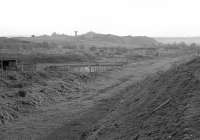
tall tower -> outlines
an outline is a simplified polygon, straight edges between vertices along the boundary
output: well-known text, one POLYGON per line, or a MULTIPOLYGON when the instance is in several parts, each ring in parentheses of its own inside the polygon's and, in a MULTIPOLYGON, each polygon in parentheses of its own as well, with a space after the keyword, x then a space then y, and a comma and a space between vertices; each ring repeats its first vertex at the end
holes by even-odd
POLYGON ((74 31, 75 35, 76 38, 78 35, 78 31, 74 31))
POLYGON ((75 45, 77 49, 78 47, 78 31, 74 31, 75 35, 75 45))

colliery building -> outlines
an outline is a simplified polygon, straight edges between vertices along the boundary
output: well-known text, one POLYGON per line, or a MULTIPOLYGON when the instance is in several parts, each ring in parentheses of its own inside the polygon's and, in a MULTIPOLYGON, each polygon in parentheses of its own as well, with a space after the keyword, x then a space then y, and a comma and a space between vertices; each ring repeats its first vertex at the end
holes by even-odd
POLYGON ((13 71, 28 72, 35 72, 36 70, 36 65, 37 67, 36 63, 28 63, 21 60, 17 57, 10 55, 12 56, 6 55, 8 56, 4 56, 0 55, 0 70, 3 71, 13 71))

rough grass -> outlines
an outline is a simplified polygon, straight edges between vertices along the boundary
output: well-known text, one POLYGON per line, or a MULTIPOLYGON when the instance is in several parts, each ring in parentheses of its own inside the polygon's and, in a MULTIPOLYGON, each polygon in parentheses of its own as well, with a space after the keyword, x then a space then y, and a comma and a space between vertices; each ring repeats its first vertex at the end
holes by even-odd
MULTIPOLYGON (((76 73, 58 72, 53 72, 44 71, 40 72, 30 73, 13 72, 9 72, 7 79, 0 80, 1 89, 0 90, 0 125, 18 118, 19 116, 28 113, 33 112, 41 105, 45 106, 50 104, 54 104, 58 102, 65 101, 72 99, 75 95, 84 90, 84 87, 80 87, 80 82, 83 82, 82 76, 76 73)), ((88 75, 84 75, 84 77, 90 78, 88 75)))
POLYGON ((199 116, 200 114, 199 109, 200 93, 199 95, 200 87, 199 75, 200 67, 200 58, 196 58, 189 62, 179 65, 173 65, 171 69, 166 72, 159 72, 156 74, 146 78, 145 80, 141 81, 130 87, 126 94, 125 98, 121 101, 118 107, 96 125, 95 129, 90 132, 85 139, 91 140, 95 139, 102 140, 110 140, 115 139, 126 140, 130 139, 139 140, 155 140, 157 139, 162 140, 199 139, 200 137, 199 116), (170 101, 167 104, 161 105, 168 100, 170 101))

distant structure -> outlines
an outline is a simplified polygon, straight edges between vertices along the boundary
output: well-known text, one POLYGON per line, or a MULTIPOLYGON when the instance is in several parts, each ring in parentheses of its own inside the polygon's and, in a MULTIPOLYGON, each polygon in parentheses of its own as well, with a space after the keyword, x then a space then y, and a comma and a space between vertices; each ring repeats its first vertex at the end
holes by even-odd
POLYGON ((18 63, 19 63, 18 58, 18 54, 17 50, 14 50, 12 51, 8 49, 0 49, 0 71, 9 70, 16 70, 18 63))
POLYGON ((74 31, 75 35, 76 38, 78 35, 78 31, 74 31))
POLYGON ((75 35, 75 43, 76 49, 78 46, 78 36, 77 38, 78 34, 78 31, 74 31, 75 35))
POLYGON ((0 60, 0 67, 1 71, 4 70, 16 70, 17 68, 18 63, 18 59, 14 57, 1 57, 0 60))
POLYGON ((3 79, 7 79, 9 73, 13 71, 17 71, 27 73, 32 73, 36 71, 36 65, 37 67, 36 63, 32 62, 26 62, 23 60, 21 59, 23 58, 21 54, 15 51, 13 52, 8 49, 0 49, 0 80, 3 79))

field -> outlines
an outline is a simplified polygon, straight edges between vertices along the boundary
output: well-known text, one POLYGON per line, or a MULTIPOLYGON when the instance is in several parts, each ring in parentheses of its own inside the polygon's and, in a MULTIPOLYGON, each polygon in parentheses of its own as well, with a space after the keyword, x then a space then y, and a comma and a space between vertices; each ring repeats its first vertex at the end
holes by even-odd
MULTIPOLYGON (((185 80, 183 75, 189 71, 187 62, 193 60, 191 65, 196 70, 198 50, 194 47, 174 46, 176 47, 162 45, 158 48, 137 48, 132 49, 128 48, 97 48, 81 50, 77 49, 67 53, 63 54, 34 53, 30 54, 15 54, 20 63, 36 64, 36 71, 29 72, 19 71, 8 71, 6 78, 1 78, 0 83, 0 102, 0 139, 5 140, 28 140, 96 140, 107 140, 118 139, 122 140, 137 139, 142 140, 150 138, 153 139, 180 139, 183 132, 178 129, 180 119, 175 123, 172 121, 184 116, 182 109, 185 109, 185 102, 186 98, 178 94, 178 92, 185 92, 182 88, 187 79, 193 79, 189 75, 185 80), (180 102, 176 110, 170 109, 171 106, 176 107, 176 101, 180 102), (162 132, 158 130, 158 126, 162 128, 162 132), (164 108, 170 104, 171 105, 168 109, 164 108), (177 86, 177 90, 172 88, 177 86), (163 108, 167 112, 162 112, 163 108), (185 73, 180 75, 176 73, 185 73), (172 100, 175 96, 176 100, 172 100), (195 64, 192 63, 195 59, 195 64), (179 78, 183 76, 181 80, 179 78), (158 87, 161 87, 160 91, 158 87)), ((191 71, 192 75, 198 76, 198 72, 191 71)), ((185 126, 181 126, 180 129, 185 129, 185 126)), ((4 53, 3 57, 9 55, 4 53)), ((190 119, 189 123, 193 124, 190 119)), ((189 88, 185 90, 189 92, 189 88)), ((198 111, 194 116, 198 115, 198 111)))
POLYGON ((6 84, 2 83, 5 87, 2 93, 5 93, 1 96, 4 101, 2 111, 4 118, 2 121, 1 133, 1 139, 18 138, 27 139, 25 138, 36 139, 55 139, 59 136, 57 139, 78 139, 81 137, 87 137, 93 127, 99 123, 103 118, 111 113, 123 100, 124 96, 136 86, 134 85, 146 77, 154 73, 166 70, 173 64, 183 60, 183 57, 173 58, 168 58, 164 57, 161 59, 145 59, 129 62, 129 64, 120 69, 116 69, 103 73, 92 75, 85 75, 87 81, 83 81, 78 73, 55 72, 49 71, 36 73, 33 75, 28 75, 16 74, 10 75, 10 79, 6 81, 6 84), (26 78, 24 83, 21 83, 21 78, 26 78), (11 108, 7 105, 18 107, 16 108, 11 108), (7 113, 12 117, 5 117, 7 113))

